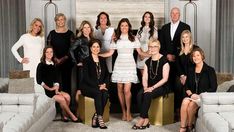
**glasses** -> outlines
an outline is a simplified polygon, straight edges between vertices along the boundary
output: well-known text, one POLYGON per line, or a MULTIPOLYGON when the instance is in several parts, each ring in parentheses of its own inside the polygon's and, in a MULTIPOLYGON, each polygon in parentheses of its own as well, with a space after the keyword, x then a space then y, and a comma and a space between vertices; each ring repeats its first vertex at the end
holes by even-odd
POLYGON ((148 48, 159 48, 159 46, 148 46, 148 48))

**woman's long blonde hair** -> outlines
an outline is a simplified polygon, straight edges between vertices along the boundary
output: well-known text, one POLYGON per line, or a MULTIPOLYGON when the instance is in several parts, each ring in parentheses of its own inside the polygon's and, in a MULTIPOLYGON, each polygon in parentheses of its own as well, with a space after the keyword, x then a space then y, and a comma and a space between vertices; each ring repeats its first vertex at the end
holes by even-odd
POLYGON ((41 19, 39 18, 34 18, 31 23, 27 32, 30 33, 32 33, 34 23, 35 24, 38 20, 41 24, 41 29, 38 33, 37 36, 44 37, 44 25, 41 19))
POLYGON ((189 46, 190 48, 189 52, 190 54, 193 48, 193 41, 191 32, 188 30, 184 30, 181 34, 180 40, 181 39, 180 41, 181 45, 181 50, 179 55, 182 55, 184 53, 185 47, 184 43, 183 42, 182 37, 184 34, 188 34, 190 38, 189 46))
POLYGON ((83 31, 82 31, 84 27, 85 24, 88 24, 90 26, 91 30, 90 34, 89 35, 90 38, 95 38, 93 36, 93 32, 94 32, 93 28, 90 22, 85 20, 83 21, 82 21, 78 30, 78 32, 77 37, 81 37, 83 35, 83 31))

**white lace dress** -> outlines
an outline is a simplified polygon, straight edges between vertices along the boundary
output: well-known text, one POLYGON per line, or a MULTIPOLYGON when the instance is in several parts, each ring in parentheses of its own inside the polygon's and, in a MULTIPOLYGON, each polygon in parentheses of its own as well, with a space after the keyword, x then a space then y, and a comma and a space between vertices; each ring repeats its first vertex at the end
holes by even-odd
POLYGON ((140 48, 140 44, 137 38, 134 42, 131 42, 128 38, 128 36, 125 36, 121 35, 119 40, 115 43, 111 43, 110 48, 111 49, 117 49, 118 55, 115 62, 114 67, 114 69, 112 73, 112 82, 119 83, 138 83, 139 81, 137 75, 136 64, 133 56, 133 52, 135 48, 140 48))
MULTIPOLYGON (((142 51, 144 51, 144 52, 148 51, 148 43, 150 34, 149 33, 150 28, 148 27, 143 27, 142 32, 140 35, 139 32, 140 28, 137 33, 137 38, 139 39, 141 46, 142 51)), ((149 58, 144 58, 142 61, 141 59, 138 55, 137 60, 137 68, 140 69, 144 69, 145 61, 149 58)), ((154 33, 152 37, 150 37, 156 39, 158 38, 158 34, 156 26, 154 29, 154 33)))

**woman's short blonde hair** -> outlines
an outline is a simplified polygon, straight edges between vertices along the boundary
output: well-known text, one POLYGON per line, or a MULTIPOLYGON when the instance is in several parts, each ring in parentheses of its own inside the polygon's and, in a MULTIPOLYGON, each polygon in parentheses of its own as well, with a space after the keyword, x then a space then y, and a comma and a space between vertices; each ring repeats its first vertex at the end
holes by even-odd
POLYGON ((156 43, 157 47, 158 45, 160 49, 161 47, 161 45, 159 40, 157 39, 151 38, 148 42, 148 46, 153 43, 156 43))
POLYGON ((37 36, 43 37, 44 35, 44 25, 41 19, 39 18, 34 18, 31 23, 27 32, 30 33, 32 33, 33 27, 33 26, 37 21, 41 23, 41 29, 38 33, 37 36))
POLYGON ((55 23, 59 18, 59 17, 63 17, 66 22, 66 16, 62 13, 57 13, 54 19, 55 23))

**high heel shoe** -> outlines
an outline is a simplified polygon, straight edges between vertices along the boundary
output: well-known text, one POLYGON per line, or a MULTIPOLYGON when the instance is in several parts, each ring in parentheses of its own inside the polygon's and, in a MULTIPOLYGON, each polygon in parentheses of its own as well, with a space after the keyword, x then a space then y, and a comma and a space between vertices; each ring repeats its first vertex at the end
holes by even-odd
POLYGON ((147 124, 142 126, 143 129, 149 128, 150 127, 150 123, 148 122, 147 124))
POLYGON ((71 120, 72 122, 77 123, 81 123, 83 121, 78 117, 77 116, 77 120, 71 120))
POLYGON ((64 114, 62 114, 61 112, 61 121, 65 122, 69 122, 68 116, 67 118, 64 114))
POLYGON ((141 129, 139 130, 146 129, 141 126, 137 126, 136 124, 132 126, 132 129, 134 130, 141 129))
POLYGON ((194 129, 195 127, 193 123, 192 125, 187 127, 188 128, 187 131, 190 132, 194 132, 194 129))
POLYGON ((188 132, 187 127, 182 127, 181 125, 180 130, 180 132, 188 132))
POLYGON ((101 115, 98 115, 97 120, 98 122, 97 123, 100 129, 107 129, 107 126, 105 124, 101 115))
POLYGON ((95 112, 92 118, 92 126, 93 128, 97 128, 98 127, 97 118, 97 114, 95 112))

